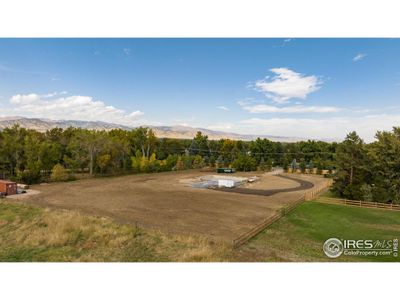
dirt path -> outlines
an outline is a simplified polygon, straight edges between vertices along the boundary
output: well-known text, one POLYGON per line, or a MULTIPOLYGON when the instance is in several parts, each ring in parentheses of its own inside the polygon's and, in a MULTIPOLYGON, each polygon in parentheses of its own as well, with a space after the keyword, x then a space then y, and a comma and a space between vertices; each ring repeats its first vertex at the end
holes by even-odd
POLYGON ((275 194, 280 193, 299 191, 310 189, 314 187, 314 185, 312 182, 308 181, 298 178, 291 177, 279 174, 280 175, 273 175, 275 176, 294 181, 300 184, 299 186, 289 188, 267 189, 241 188, 243 187, 227 188, 219 188, 215 190, 234 193, 245 194, 257 195, 266 196, 271 196, 275 194))

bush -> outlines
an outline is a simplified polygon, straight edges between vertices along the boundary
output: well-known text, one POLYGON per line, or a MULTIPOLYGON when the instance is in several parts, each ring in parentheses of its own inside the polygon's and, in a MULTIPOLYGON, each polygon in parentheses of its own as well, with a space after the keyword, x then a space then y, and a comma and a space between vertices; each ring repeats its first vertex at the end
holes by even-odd
POLYGON ((164 170, 169 171, 171 171, 176 165, 178 160, 178 156, 176 155, 172 155, 170 154, 165 161, 164 168, 164 170))
POLYGON ((29 170, 25 170, 23 171, 19 171, 17 174, 16 180, 21 182, 27 184, 39 183, 41 180, 41 176, 40 171, 29 170))
POLYGON ((140 171, 140 158, 138 158, 134 156, 132 158, 131 156, 131 161, 132 171, 135 173, 139 173, 140 171))
POLYGON ((192 167, 193 169, 197 169, 201 168, 205 166, 205 162, 203 158, 199 155, 196 155, 193 160, 192 167))
POLYGON ((150 157, 148 167, 148 171, 151 172, 159 172, 161 169, 161 163, 160 161, 156 159, 156 156, 154 152, 150 157))
POLYGON ((371 201, 373 200, 373 196, 372 189, 371 185, 365 183, 361 186, 360 190, 362 194, 362 199, 366 201, 371 201))
POLYGON ((179 156, 177 161, 176 164, 175 169, 179 171, 180 170, 184 170, 185 168, 184 163, 181 156, 179 156))
POLYGON ((149 160, 144 156, 143 155, 140 159, 140 172, 144 172, 145 173, 149 171, 149 160))
POLYGON ((272 160, 270 159, 268 159, 266 163, 263 157, 262 157, 260 161, 259 165, 257 169, 260 171, 271 171, 272 167, 272 160))
POLYGON ((185 169, 191 169, 193 164, 194 157, 190 155, 183 155, 182 157, 184 168, 185 169))
POLYGON ((111 159, 111 155, 109 154, 104 154, 106 155, 102 155, 97 158, 97 164, 99 167, 102 174, 107 168, 109 164, 111 159))
POLYGON ((50 177, 51 181, 59 182, 60 181, 66 181, 71 179, 69 172, 60 164, 56 164, 52 169, 51 175, 50 177))
POLYGON ((252 171, 256 170, 257 164, 256 160, 252 157, 244 155, 240 155, 233 163, 232 166, 239 171, 252 171))

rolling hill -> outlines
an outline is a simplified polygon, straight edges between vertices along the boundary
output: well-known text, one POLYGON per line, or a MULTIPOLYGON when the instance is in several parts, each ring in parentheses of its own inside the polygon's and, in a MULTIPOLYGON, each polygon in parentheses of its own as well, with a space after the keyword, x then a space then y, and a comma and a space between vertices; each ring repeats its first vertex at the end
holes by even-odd
MULTIPOLYGON (((55 120, 35 118, 17 117, 0 117, 0 130, 17 124, 23 128, 32 129, 42 132, 54 128, 62 128, 75 127, 96 130, 105 130, 120 129, 129 130, 134 128, 122 125, 98 121, 62 120, 55 120)), ((273 141, 288 142, 293 142, 307 139, 302 138, 267 135, 249 135, 210 130, 202 128, 197 128, 185 126, 148 126, 144 125, 144 127, 152 128, 156 136, 160 138, 169 138, 192 139, 198 131, 199 131, 208 136, 210 140, 226 139, 241 140, 247 141, 256 139, 257 137, 269 139, 273 141)))

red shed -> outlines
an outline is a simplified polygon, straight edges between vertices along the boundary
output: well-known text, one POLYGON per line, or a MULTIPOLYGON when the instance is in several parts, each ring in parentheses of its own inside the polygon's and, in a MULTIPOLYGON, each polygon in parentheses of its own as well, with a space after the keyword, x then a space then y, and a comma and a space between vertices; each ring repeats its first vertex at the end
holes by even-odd
POLYGON ((17 183, 15 182, 4 180, 0 180, 0 193, 5 193, 6 195, 10 195, 17 194, 17 183))

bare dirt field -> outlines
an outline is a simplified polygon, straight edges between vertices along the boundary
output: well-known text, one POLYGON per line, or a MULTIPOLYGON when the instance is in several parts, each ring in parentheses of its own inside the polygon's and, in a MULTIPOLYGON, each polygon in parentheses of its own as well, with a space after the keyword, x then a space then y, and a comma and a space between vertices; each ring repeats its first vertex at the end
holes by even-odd
MULTIPOLYGON (((252 228, 286 204, 296 200, 306 191, 295 189, 289 192, 278 192, 269 196, 248 194, 232 193, 209 189, 194 188, 187 184, 191 179, 210 174, 216 174, 197 171, 165 172, 164 173, 132 175, 116 177, 89 179, 71 182, 31 186, 40 193, 15 200, 45 207, 52 207, 76 210, 88 214, 112 217, 119 222, 134 224, 148 228, 160 229, 166 232, 182 234, 198 234, 217 239, 231 240, 252 228)), ((301 183, 282 177, 254 172, 255 173, 236 173, 231 176, 260 176, 260 181, 242 186, 243 189, 290 189, 299 187, 301 183)), ((299 178, 315 184, 322 182, 324 178, 316 176, 296 175, 289 175, 295 178, 299 178)))

